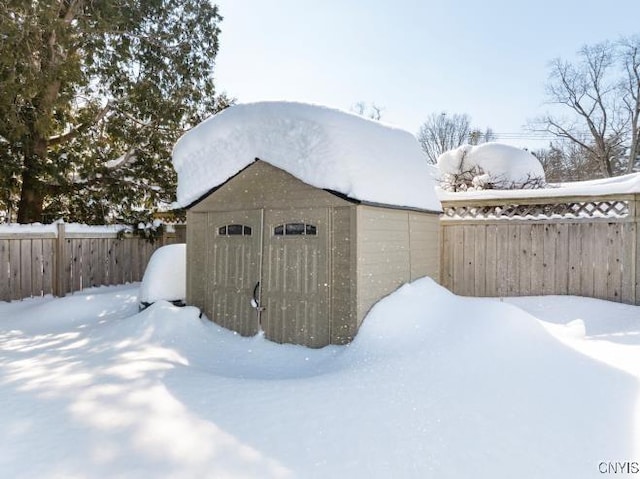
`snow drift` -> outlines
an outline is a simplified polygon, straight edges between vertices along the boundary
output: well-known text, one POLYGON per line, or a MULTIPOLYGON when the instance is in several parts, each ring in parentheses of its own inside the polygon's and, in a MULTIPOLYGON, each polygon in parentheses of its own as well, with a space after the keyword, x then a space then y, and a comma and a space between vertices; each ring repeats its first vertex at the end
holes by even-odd
MULTIPOLYGON (((348 346, 313 350, 298 346, 273 344, 260 336, 245 339, 199 317, 196 307, 177 308, 161 300, 137 315, 136 288, 102 288, 59 299, 43 299, 0 304, 0 468, 5 477, 178 478, 210 477, 277 478, 514 478, 523 479, 600 477, 599 461, 634 460, 638 457, 638 378, 580 354, 555 339, 537 319, 514 306, 493 300, 464 298, 453 295, 427 278, 401 288, 372 308, 357 338, 348 346)), ((625 340, 638 342, 637 326, 627 332, 625 340)), ((610 325, 619 309, 602 312, 610 325)), ((638 319, 637 307, 627 306, 631 319, 638 319)), ((628 362, 637 364, 637 352, 628 362)))
POLYGON ((308 104, 288 102, 260 102, 235 105, 209 118, 182 136, 175 145, 173 153, 173 164, 178 176, 177 202, 179 206, 187 206, 227 180, 258 158, 284 170, 306 183, 319 188, 334 190, 357 200, 440 211, 441 207, 435 193, 434 170, 428 166, 415 137, 408 132, 338 110, 308 104))
POLYGON ((527 151, 505 144, 491 142, 475 146, 469 145, 463 145, 455 149, 443 153, 437 160, 437 165, 441 175, 443 189, 450 189, 460 175, 466 175, 472 188, 482 189, 488 187, 500 189, 540 186, 544 183, 545 177, 543 167, 537 158, 527 151))

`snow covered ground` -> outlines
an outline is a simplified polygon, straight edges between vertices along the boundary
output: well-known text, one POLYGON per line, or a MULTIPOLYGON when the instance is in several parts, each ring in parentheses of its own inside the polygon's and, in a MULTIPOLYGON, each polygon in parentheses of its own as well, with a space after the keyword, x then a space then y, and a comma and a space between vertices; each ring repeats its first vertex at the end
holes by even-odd
POLYGON ((516 298, 501 300, 458 298, 426 278, 406 286, 376 305, 352 345, 312 350, 297 346, 272 344, 261 337, 241 338, 199 317, 196 308, 176 308, 162 301, 138 313, 138 285, 93 289, 61 299, 43 298, 0 305, 0 477, 25 478, 286 478, 576 478, 603 477, 602 469, 640 461, 640 308, 575 297, 516 298))

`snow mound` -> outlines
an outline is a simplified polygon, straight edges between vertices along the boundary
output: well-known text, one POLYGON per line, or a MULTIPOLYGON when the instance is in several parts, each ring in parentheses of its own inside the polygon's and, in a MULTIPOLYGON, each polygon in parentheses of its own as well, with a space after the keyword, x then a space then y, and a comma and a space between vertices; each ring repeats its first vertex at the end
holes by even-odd
POLYGON ((146 268, 140 288, 139 296, 140 302, 148 304, 159 300, 172 301, 184 301, 186 297, 186 244, 175 244, 161 247, 153 253, 146 268))
POLYGON ((408 132, 348 113, 316 105, 288 102, 261 102, 235 105, 209 118, 182 136, 175 145, 173 153, 173 165, 178 175, 177 204, 184 207, 197 200, 213 188, 220 185, 258 158, 284 170, 306 183, 319 188, 334 190, 357 200, 440 211, 441 206, 436 196, 434 171, 428 165, 414 136, 408 132))
POLYGON ((640 172, 616 177, 575 182, 549 183, 548 187, 537 189, 515 190, 475 190, 459 192, 445 191, 439 188, 437 192, 441 201, 461 199, 506 199, 559 197, 568 196, 584 196, 640 193, 640 172))
MULTIPOLYGON (((535 318, 514 306, 500 301, 457 297, 427 278, 406 285, 377 304, 371 311, 351 345, 315 349, 271 343, 262 337, 242 338, 202 318, 195 307, 177 308, 162 300, 137 313, 137 287, 96 289, 60 299, 42 298, 0 305, 0 440, 3 477, 179 478, 208 477, 312 478, 512 478, 524 479, 601 477, 598 462, 638 457, 638 378, 578 353, 559 341, 535 318)), ((599 318, 609 326, 620 306, 602 301, 599 318)), ((637 332, 637 307, 624 305, 631 332, 637 332)), ((594 315, 594 302, 575 297, 570 300, 594 315)), ((565 307, 552 297, 552 312, 582 309, 565 307)), ((635 349, 624 362, 637 365, 635 349)), ((545 310, 550 298, 541 298, 539 310, 545 310)), ((637 333, 627 337, 638 345, 637 333)))
POLYGON ((448 177, 455 176, 470 172, 472 185, 479 189, 491 186, 498 189, 530 186, 534 180, 536 186, 544 182, 545 176, 543 168, 538 159, 529 152, 513 146, 494 142, 474 146, 470 145, 464 145, 444 153, 437 159, 437 165, 445 185, 449 183, 448 177))
POLYGON ((622 194, 635 193, 640 193, 640 172, 608 178, 573 182, 557 183, 556 187, 565 190, 571 190, 569 194, 611 194, 618 193, 622 194))

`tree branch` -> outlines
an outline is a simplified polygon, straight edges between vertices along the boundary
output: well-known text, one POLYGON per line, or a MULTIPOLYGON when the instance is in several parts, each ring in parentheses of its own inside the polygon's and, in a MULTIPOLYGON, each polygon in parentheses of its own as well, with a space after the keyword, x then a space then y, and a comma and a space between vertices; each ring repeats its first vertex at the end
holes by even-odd
POLYGON ((85 122, 73 128, 67 133, 49 138, 48 142, 49 146, 55 146, 63 144, 75 138, 92 126, 100 122, 108 113, 112 109, 112 105, 109 101, 106 106, 98 112, 98 113, 91 122, 85 122))

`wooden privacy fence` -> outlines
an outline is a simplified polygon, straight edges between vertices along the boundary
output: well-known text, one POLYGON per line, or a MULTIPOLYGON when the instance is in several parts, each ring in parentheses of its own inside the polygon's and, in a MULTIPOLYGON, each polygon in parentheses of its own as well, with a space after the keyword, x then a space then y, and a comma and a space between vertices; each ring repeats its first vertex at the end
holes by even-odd
POLYGON ((578 295, 640 305, 640 239, 638 235, 638 224, 640 220, 640 195, 621 195, 471 200, 444 201, 441 225, 441 283, 457 294, 472 296, 578 295))
POLYGON ((14 233, 0 232, 0 301, 6 301, 50 294, 60 296, 89 287, 103 285, 112 285, 141 280, 148 261, 154 250, 163 245, 182 241, 182 231, 167 234, 162 238, 152 242, 140 237, 127 237, 119 238, 116 232, 67 231, 65 224, 58 224, 55 231, 40 233, 25 233, 18 230, 14 233))

